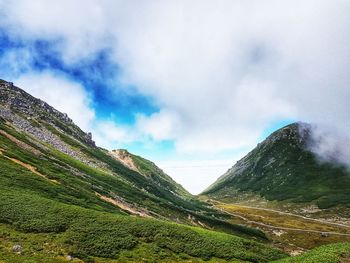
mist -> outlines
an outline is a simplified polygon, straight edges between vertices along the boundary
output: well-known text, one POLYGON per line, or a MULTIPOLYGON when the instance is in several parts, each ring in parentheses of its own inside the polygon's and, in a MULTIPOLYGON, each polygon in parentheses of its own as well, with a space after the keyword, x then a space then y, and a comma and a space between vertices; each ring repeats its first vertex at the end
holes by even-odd
POLYGON ((350 136, 343 130, 339 129, 335 126, 330 126, 325 124, 321 124, 313 123, 314 124, 299 123, 300 127, 299 131, 302 136, 306 135, 308 139, 307 144, 308 149, 315 154, 320 162, 328 162, 335 163, 346 166, 348 168, 350 168, 350 136))

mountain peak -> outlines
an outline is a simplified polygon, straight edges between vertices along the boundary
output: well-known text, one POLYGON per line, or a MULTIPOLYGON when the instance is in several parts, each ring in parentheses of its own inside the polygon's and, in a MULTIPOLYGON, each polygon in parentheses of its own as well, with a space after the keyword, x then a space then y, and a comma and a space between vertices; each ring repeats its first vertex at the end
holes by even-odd
POLYGON ((347 170, 333 162, 321 162, 315 154, 309 150, 309 144, 311 141, 311 125, 306 123, 298 122, 286 126, 274 132, 232 167, 213 184, 202 193, 217 199, 233 198, 245 192, 259 195, 269 200, 275 200, 280 201, 288 199, 293 202, 314 202, 320 207, 329 207, 334 206, 340 203, 346 204, 350 204, 350 198, 348 197, 348 190, 350 186, 350 176, 347 170))

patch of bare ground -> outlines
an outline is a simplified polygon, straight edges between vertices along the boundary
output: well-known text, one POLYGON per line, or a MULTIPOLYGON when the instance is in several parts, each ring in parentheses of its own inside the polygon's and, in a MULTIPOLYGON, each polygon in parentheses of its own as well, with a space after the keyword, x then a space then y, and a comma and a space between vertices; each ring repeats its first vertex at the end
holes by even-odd
POLYGON ((206 225, 197 219, 193 216, 189 214, 188 215, 187 219, 191 222, 192 225, 199 226, 204 228, 209 229, 210 227, 206 225))
POLYGON ((121 149, 117 150, 112 150, 109 154, 120 162, 125 166, 132 170, 133 170, 143 175, 139 170, 134 163, 134 162, 129 154, 126 150, 121 149))
POLYGON ((59 184, 61 183, 56 180, 47 178, 47 177, 36 170, 38 169, 29 164, 23 162, 17 159, 9 157, 4 154, 5 150, 1 148, 0 149, 0 155, 4 156, 7 159, 25 168, 35 174, 52 182, 52 183, 59 184))
POLYGON ((127 203, 126 201, 120 200, 116 198, 113 198, 102 195, 96 192, 95 191, 96 197, 97 195, 100 199, 110 203, 118 207, 123 210, 128 212, 133 215, 136 215, 142 217, 151 218, 151 217, 145 209, 141 209, 136 207, 131 204, 127 203))
POLYGON ((40 155, 40 151, 29 145, 19 140, 13 136, 2 130, 0 130, 0 134, 4 135, 7 138, 13 142, 18 146, 21 148, 29 151, 35 155, 40 155))

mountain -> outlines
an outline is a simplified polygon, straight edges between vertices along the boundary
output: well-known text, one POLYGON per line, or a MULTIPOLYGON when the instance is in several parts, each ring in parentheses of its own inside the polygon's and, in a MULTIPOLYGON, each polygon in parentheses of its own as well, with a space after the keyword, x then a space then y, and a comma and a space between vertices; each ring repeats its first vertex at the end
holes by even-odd
POLYGON ((311 134, 311 126, 303 123, 294 123, 278 130, 273 133, 243 158, 239 161, 213 184, 203 192, 203 195, 207 195, 212 198, 220 200, 229 200, 235 197, 242 196, 246 193, 250 193, 261 196, 271 201, 273 200, 280 201, 286 200, 293 203, 311 203, 315 204, 320 208, 329 208, 338 205, 342 205, 350 207, 350 173, 347 168, 334 162, 328 162, 320 161, 318 157, 309 149, 310 143, 314 143, 311 134))
POLYGON ((133 262, 137 261, 150 262, 200 262, 204 260, 225 261, 265 262, 286 257, 284 253, 258 241, 269 242, 262 231, 230 223, 231 216, 199 200, 174 181, 152 162, 123 150, 108 151, 97 146, 92 139, 92 134, 83 131, 65 114, 58 111, 43 101, 33 97, 11 83, 0 80, 0 262, 133 262))

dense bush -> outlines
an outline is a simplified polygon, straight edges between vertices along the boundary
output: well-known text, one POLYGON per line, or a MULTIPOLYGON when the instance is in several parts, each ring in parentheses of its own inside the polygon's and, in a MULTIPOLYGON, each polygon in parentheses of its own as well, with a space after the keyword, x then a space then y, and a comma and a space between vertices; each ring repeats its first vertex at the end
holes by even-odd
POLYGON ((350 255, 350 243, 337 243, 335 244, 327 245, 316 248, 308 252, 298 256, 294 257, 287 258, 280 260, 276 261, 276 263, 335 263, 348 262, 350 255))
POLYGON ((166 249, 178 254, 186 254, 190 256, 206 259, 213 257, 227 259, 239 259, 254 262, 264 262, 283 257, 283 253, 259 243, 223 233, 209 231, 203 229, 150 219, 144 219, 101 212, 75 206, 63 204, 31 194, 18 191, 5 190, 0 192, 0 222, 14 225, 19 230, 27 232, 43 232, 64 233, 63 240, 70 248, 72 253, 80 257, 95 256, 111 258, 116 258, 122 250, 129 250, 143 243, 152 243, 161 249, 166 249))

